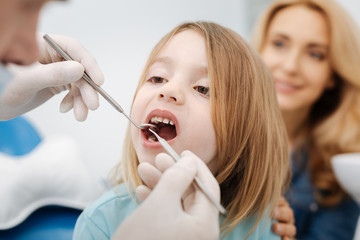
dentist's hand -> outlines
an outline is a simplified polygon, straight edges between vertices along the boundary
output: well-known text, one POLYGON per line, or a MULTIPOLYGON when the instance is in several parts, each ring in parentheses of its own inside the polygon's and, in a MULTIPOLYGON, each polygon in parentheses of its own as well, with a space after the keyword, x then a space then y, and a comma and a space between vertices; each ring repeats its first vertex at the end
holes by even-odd
POLYGON ((97 92, 81 78, 85 70, 97 85, 103 84, 103 74, 95 60, 86 49, 79 44, 76 40, 63 36, 55 35, 49 35, 76 61, 62 61, 62 57, 55 52, 45 41, 39 33, 39 49, 40 55, 39 62, 29 66, 8 65, 8 69, 14 74, 14 78, 6 87, 0 96, 0 120, 7 120, 27 112, 37 107, 59 92, 66 90, 70 90, 63 100, 60 107, 60 112, 66 112, 74 108, 74 112, 75 118, 79 121, 83 121, 87 118, 88 110, 96 110, 99 105, 99 98, 97 92))
POLYGON ((169 239, 187 239, 191 240, 204 239, 218 239, 219 233, 218 210, 199 189, 193 187, 192 183, 195 176, 199 177, 214 197, 219 201, 220 197, 220 188, 215 178, 205 164, 191 152, 186 151, 181 154, 181 160, 175 163, 171 157, 163 152, 156 157, 156 164, 157 168, 147 163, 141 163, 138 168, 139 173, 147 186, 142 185, 137 188, 136 193, 139 199, 143 201, 133 214, 128 217, 120 226, 114 235, 112 239, 158 239, 162 240, 169 239))

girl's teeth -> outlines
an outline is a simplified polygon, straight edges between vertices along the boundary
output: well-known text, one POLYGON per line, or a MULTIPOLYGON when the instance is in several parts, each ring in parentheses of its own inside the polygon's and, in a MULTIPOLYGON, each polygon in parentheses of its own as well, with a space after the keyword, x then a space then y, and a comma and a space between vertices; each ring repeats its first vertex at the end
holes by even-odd
POLYGON ((167 124, 174 125, 174 122, 169 120, 170 119, 159 117, 152 117, 151 119, 151 123, 153 123, 157 124, 163 122, 161 123, 167 124))
POLYGON ((157 118, 158 117, 152 117, 151 119, 151 123, 158 123, 157 118))
POLYGON ((157 141, 156 140, 156 137, 154 135, 150 135, 148 138, 148 141, 153 142, 157 141))

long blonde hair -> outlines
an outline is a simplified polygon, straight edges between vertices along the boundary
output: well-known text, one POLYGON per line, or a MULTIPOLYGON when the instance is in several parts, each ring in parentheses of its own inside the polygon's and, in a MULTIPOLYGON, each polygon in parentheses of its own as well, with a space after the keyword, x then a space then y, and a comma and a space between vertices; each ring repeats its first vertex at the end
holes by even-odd
POLYGON ((312 181, 316 188, 315 196, 318 202, 325 206, 333 206, 339 203, 346 195, 344 191, 339 185, 336 179, 331 166, 331 157, 336 154, 350 152, 360 152, 360 70, 359 66, 360 58, 360 33, 358 27, 345 10, 335 2, 331 0, 282 0, 276 2, 269 7, 254 29, 252 40, 254 46, 260 53, 264 45, 269 27, 274 16, 281 10, 287 7, 295 5, 301 5, 318 12, 322 14, 327 20, 330 31, 330 60, 332 68, 335 85, 332 90, 325 91, 313 106, 308 121, 307 125, 302 134, 306 135, 305 142, 298 148, 306 146, 309 151, 310 165, 310 174, 312 181), (327 194, 320 194, 325 191, 327 194))
MULTIPOLYGON (((237 33, 214 23, 204 22, 195 22, 191 23, 185 23, 177 27, 160 40, 151 53, 140 80, 135 95, 144 82, 147 71, 160 51, 175 34, 187 30, 193 30, 202 35, 206 46, 210 84, 210 98, 213 123, 217 139, 218 159, 218 172, 216 177, 221 187, 221 196, 223 205, 227 208, 228 214, 223 225, 223 232, 228 233, 240 222, 250 215, 257 214, 262 217, 267 210, 272 210, 283 190, 290 173, 288 164, 287 137, 278 106, 273 81, 270 73, 258 55, 245 42, 237 33)), ((142 183, 137 171, 139 162, 131 140, 129 127, 128 129, 121 164, 118 168, 118 172, 122 171, 120 181, 127 183, 133 188, 142 183)))

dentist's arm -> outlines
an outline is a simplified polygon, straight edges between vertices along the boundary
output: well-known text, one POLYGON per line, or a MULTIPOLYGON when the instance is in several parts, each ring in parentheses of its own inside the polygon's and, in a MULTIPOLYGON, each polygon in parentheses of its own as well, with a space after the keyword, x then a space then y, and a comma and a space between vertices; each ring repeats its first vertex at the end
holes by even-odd
POLYGON ((195 176, 199 177, 213 195, 218 201, 220 198, 220 190, 219 186, 211 172, 203 162, 191 152, 186 151, 181 154, 182 159, 175 164, 169 155, 162 153, 157 156, 156 161, 157 168, 147 163, 141 163, 138 169, 141 176, 147 186, 140 186, 136 191, 137 196, 143 201, 134 213, 125 220, 117 230, 112 239, 155 239, 159 240, 172 239, 187 239, 191 240, 206 239, 218 239, 219 233, 218 210, 200 190, 193 188, 192 183, 195 176))
POLYGON ((73 108, 75 117, 79 121, 83 121, 87 118, 88 110, 96 110, 99 105, 99 100, 97 92, 81 78, 85 70, 97 85, 102 85, 104 80, 102 72, 96 61, 88 51, 75 40, 68 37, 56 35, 50 35, 75 61, 62 62, 62 57, 57 54, 45 41, 40 34, 38 38, 40 57, 39 62, 29 66, 8 65, 9 70, 14 74, 14 78, 10 82, 5 88, 0 96, 0 120, 7 120, 13 118, 29 111, 37 107, 58 93, 65 90, 69 90, 68 94, 64 97, 60 107, 60 112, 67 112, 73 108))

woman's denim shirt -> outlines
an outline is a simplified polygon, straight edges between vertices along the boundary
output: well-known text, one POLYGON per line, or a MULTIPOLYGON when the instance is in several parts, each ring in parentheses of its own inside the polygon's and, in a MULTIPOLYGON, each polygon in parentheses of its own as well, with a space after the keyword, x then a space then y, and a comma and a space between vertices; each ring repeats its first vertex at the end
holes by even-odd
POLYGON ((294 151, 291 155, 291 162, 293 175, 291 184, 286 196, 295 214, 295 223, 297 230, 297 239, 306 240, 314 239, 339 240, 352 240, 354 235, 357 222, 360 212, 359 205, 349 197, 334 207, 324 207, 319 205, 316 201, 314 195, 314 187, 310 179, 308 168, 308 155, 306 151, 302 151, 299 156, 295 156, 294 151))

